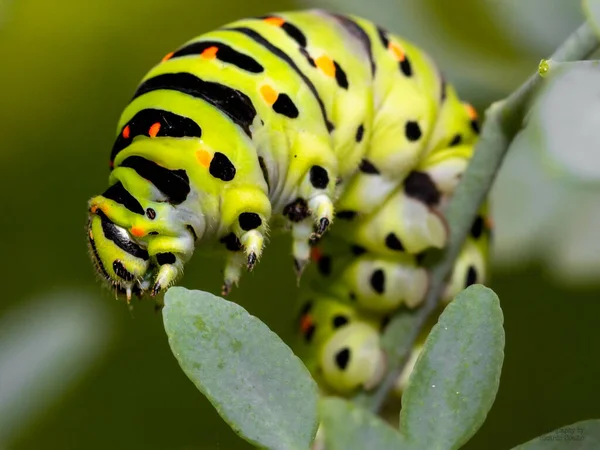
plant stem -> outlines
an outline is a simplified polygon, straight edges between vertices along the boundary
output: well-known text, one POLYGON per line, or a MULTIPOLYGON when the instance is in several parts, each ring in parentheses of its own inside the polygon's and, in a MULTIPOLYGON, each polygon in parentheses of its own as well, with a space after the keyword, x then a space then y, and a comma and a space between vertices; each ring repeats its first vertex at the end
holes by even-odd
MULTIPOLYGON (((516 135, 520 130, 531 99, 542 81, 542 77, 536 72, 519 88, 505 99, 494 103, 486 110, 484 124, 473 156, 445 212, 450 229, 449 242, 435 266, 431 270, 431 283, 423 305, 415 314, 415 325, 405 342, 397 343, 407 350, 399 361, 392 361, 384 379, 375 391, 361 395, 360 402, 375 413, 379 411, 407 362, 413 345, 432 312, 437 308, 448 276, 460 251, 478 211, 488 194, 510 145, 516 135)), ((600 45, 592 27, 587 22, 582 25, 559 46, 550 58, 554 61, 574 61, 586 58, 600 45)), ((388 329, 385 334, 395 331, 388 329)), ((389 328, 395 326, 393 321, 389 328)))

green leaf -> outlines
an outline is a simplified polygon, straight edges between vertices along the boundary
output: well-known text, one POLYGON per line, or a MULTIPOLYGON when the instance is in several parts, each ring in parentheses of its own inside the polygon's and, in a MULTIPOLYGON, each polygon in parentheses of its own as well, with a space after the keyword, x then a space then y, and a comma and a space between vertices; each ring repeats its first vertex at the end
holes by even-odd
POLYGON ((400 450, 406 447, 402 437, 398 432, 377 416, 351 402, 339 398, 329 397, 321 400, 320 408, 323 432, 325 441, 325 449, 330 450, 363 450, 367 449, 380 450, 400 450))
POLYGON ((505 339, 503 327, 503 317, 498 298, 492 290, 480 285, 473 285, 460 293, 446 308, 433 328, 417 361, 402 399, 402 408, 400 416, 400 431, 415 448, 432 450, 439 449, 455 449, 467 442, 483 423, 497 393, 503 360, 503 351, 505 339))
POLYGON ((520 445, 514 448, 514 450, 570 450, 574 449, 583 450, 595 450, 600 448, 600 420, 590 420, 582 421, 558 429, 520 445))
POLYGON ((184 372, 213 405, 221 416, 242 438, 255 445, 270 449, 308 449, 315 435, 317 427, 318 389, 304 365, 280 339, 263 323, 237 304, 205 292, 188 290, 180 287, 172 287, 165 296, 164 324, 172 351, 184 372))

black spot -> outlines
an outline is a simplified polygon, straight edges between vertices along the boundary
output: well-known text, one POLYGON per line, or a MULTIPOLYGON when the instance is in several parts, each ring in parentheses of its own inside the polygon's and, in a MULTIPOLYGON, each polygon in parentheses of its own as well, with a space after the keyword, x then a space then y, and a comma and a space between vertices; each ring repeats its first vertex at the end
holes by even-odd
POLYGON ((121 130, 113 146, 110 159, 112 165, 117 154, 131 143, 135 137, 143 135, 149 137, 149 130, 152 125, 157 123, 161 125, 156 137, 195 137, 199 138, 203 135, 200 126, 192 119, 168 111, 157 109, 143 109, 135 114, 121 130))
POLYGON ((377 27, 377 29, 378 35, 383 46, 383 47, 387 49, 389 44, 389 40, 388 33, 386 30, 381 27, 377 27))
POLYGON ((309 216, 309 210, 307 202, 301 198, 297 198, 297 199, 285 206, 282 212, 284 216, 286 216, 293 222, 299 222, 303 220, 309 216))
POLYGON ((419 125, 418 122, 414 121, 407 121, 405 125, 405 135, 406 137, 409 141, 414 142, 420 139, 422 135, 422 133, 419 125))
POLYGON ((335 356, 335 360, 336 364, 340 370, 345 370, 350 360, 350 349, 346 347, 339 351, 335 356))
POLYGON ((266 164, 263 157, 259 156, 258 158, 260 167, 265 181, 269 190, 270 190, 270 186, 268 170, 267 169, 266 164))
POLYGON ((479 124, 477 120, 472 120, 470 124, 473 131, 477 134, 479 134, 480 130, 480 128, 479 124))
POLYGON ((359 170, 364 173, 371 174, 377 174, 381 173, 379 171, 372 163, 365 159, 363 159, 360 164, 359 166, 359 170))
POLYGON ((368 34, 355 22, 347 16, 335 14, 330 14, 338 20, 347 31, 361 43, 366 51, 369 58, 371 68, 372 76, 374 76, 376 71, 376 67, 373 56, 372 49, 371 41, 368 34))
POLYGON ((376 269, 372 274, 370 279, 370 283, 372 287, 377 293, 382 294, 385 289, 385 272, 381 269, 376 269))
POLYGON ((390 233, 386 236, 385 243, 386 247, 392 250, 400 251, 404 251, 404 249, 403 245, 396 235, 394 233, 390 233))
POLYGON ((425 250, 415 255, 415 262, 419 265, 421 265, 424 261, 428 253, 427 250, 425 250))
POLYGON ((440 74, 441 81, 440 96, 440 101, 443 102, 444 102, 447 96, 447 83, 444 77, 440 74))
POLYGON ((300 47, 304 47, 308 44, 305 36, 300 29, 288 22, 284 22, 281 27, 286 33, 290 37, 297 42, 300 47))
POLYGON ((344 89, 348 89, 349 86, 346 73, 344 71, 337 62, 334 61, 335 73, 336 83, 337 81, 338 86, 344 89))
POLYGON ((310 55, 307 50, 303 47, 302 47, 299 49, 302 55, 306 58, 308 62, 312 67, 316 67, 316 64, 314 60, 310 55))
POLYGON ((451 142, 449 144, 450 147, 457 146, 462 142, 462 137, 460 134, 456 134, 453 138, 451 142))
POLYGON ((158 231, 151 231, 147 234, 152 235, 157 235, 159 234, 158 231))
POLYGON ((249 231, 257 228, 262 225, 262 221, 259 215, 255 213, 248 212, 244 212, 239 215, 238 220, 241 228, 245 231, 249 231))
POLYGON ((227 250, 235 252, 240 250, 242 249, 242 245, 240 241, 237 237, 232 231, 231 233, 221 238, 220 241, 221 243, 225 244, 227 250))
POLYGON ((155 219, 156 215, 156 211, 152 208, 147 208, 146 211, 146 216, 151 220, 155 219))
POLYGON ((107 189, 102 195, 106 198, 114 201, 122 205, 131 212, 142 215, 145 215, 145 211, 141 204, 125 189, 125 188, 120 181, 107 189))
POLYGON ((329 182, 329 177, 327 171, 322 167, 317 165, 313 165, 310 170, 310 181, 312 186, 318 189, 325 189, 329 182))
POLYGON ((346 316, 342 315, 337 315, 333 317, 332 325, 333 323, 333 328, 336 329, 345 325, 349 322, 349 320, 346 316))
POLYGON ((341 210, 343 211, 336 212, 335 217, 340 219, 347 220, 351 220, 356 217, 357 213, 357 212, 349 210, 341 210))
POLYGON ((470 265, 468 270, 467 273, 465 281, 465 288, 476 283, 477 281, 477 272, 474 266, 470 265))
POLYGON ((313 302, 311 301, 307 301, 303 306, 300 312, 300 315, 303 316, 309 313, 311 310, 313 306, 313 302))
POLYGON ((362 141, 364 134, 364 125, 362 124, 360 124, 357 129, 355 137, 355 141, 358 143, 362 141))
POLYGON ((287 94, 280 93, 275 101, 272 106, 273 110, 278 113, 283 115, 289 118, 296 118, 299 116, 299 112, 297 108, 291 99, 287 94))
POLYGON ((169 59, 174 59, 180 57, 191 55, 199 55, 207 49, 211 47, 217 47, 218 50, 216 56, 217 59, 223 62, 231 64, 245 71, 253 73, 262 73, 264 70, 263 66, 250 56, 239 52, 224 43, 215 41, 202 41, 192 43, 175 52, 169 59))
POLYGON ((325 276, 329 276, 330 275, 332 270, 331 265, 331 257, 327 256, 322 256, 318 261, 317 266, 319 273, 320 273, 325 276))
POLYGON ((228 31, 240 33, 248 37, 264 47, 269 51, 284 61, 302 80, 309 89, 317 101, 319 105, 324 123, 330 133, 334 130, 334 126, 328 119, 324 104, 315 86, 312 82, 300 69, 292 59, 292 58, 279 48, 274 45, 257 32, 247 27, 234 27, 232 28, 224 28, 220 31, 228 31))
POLYGON ((404 189, 407 196, 414 198, 422 202, 428 206, 434 206, 438 204, 442 195, 434 183, 431 178, 427 173, 415 171, 411 171, 405 180, 404 185, 404 189))
POLYGON ((478 216, 475 220, 471 228, 470 233, 472 237, 476 239, 480 238, 483 232, 484 225, 484 221, 482 217, 478 216))
POLYGON ((193 236, 195 242, 196 241, 198 240, 198 237, 192 225, 188 224, 187 223, 186 228, 193 236))
POLYGON ((113 263, 113 269, 117 276, 127 281, 133 281, 135 277, 134 276, 134 275, 127 270, 124 266, 120 260, 115 260, 113 263))
POLYGON ((242 128, 247 135, 251 137, 250 127, 256 115, 256 111, 249 97, 242 92, 220 83, 203 80, 190 73, 182 72, 157 75, 143 82, 138 88, 134 95, 132 100, 146 93, 158 90, 171 90, 180 92, 203 100, 214 106, 224 113, 235 123, 242 128))
POLYGON ((367 250, 363 247, 358 245, 352 245, 351 247, 351 251, 354 255, 359 256, 365 253, 366 251, 367 250))
POLYGON ((356 301, 357 298, 355 293, 354 292, 350 292, 349 295, 349 299, 352 301, 356 301))
POLYGON ((313 337, 316 330, 316 326, 313 324, 311 324, 306 330, 304 336, 307 343, 309 343, 311 342, 313 337))
POLYGON ((209 167, 209 173, 214 177, 222 180, 223 181, 230 181, 234 179, 236 173, 236 169, 227 156, 219 152, 215 152, 215 153, 209 167))
POLYGON ((185 170, 181 169, 175 170, 171 170, 161 166, 154 162, 140 156, 128 156, 120 166, 131 168, 141 177, 149 181, 160 191, 167 197, 169 203, 176 205, 180 204, 185 201, 191 189, 189 179, 185 170))
POLYGON ((404 59, 400 61, 399 66, 401 71, 405 76, 410 77, 411 77, 413 73, 411 64, 407 56, 405 55, 404 59))
POLYGON ((157 263, 160 265, 170 264, 174 264, 176 262, 176 258, 174 254, 172 253, 157 253, 156 256, 157 263))

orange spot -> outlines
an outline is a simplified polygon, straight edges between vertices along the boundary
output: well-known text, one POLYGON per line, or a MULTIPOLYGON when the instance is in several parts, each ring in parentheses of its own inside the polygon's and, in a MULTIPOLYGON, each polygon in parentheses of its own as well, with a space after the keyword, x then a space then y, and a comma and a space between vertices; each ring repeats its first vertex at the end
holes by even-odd
POLYGON ((392 42, 390 42, 388 46, 388 48, 392 53, 394 57, 397 61, 404 61, 405 57, 405 54, 403 50, 399 45, 392 42))
POLYGON ((465 108, 470 119, 471 120, 477 120, 478 116, 477 112, 473 106, 469 104, 465 103, 465 108))
POLYGON ((130 135, 130 128, 128 124, 123 130, 122 133, 123 138, 128 139, 129 139, 130 135))
POLYGON ((305 315, 301 317, 300 324, 300 328, 302 332, 302 333, 306 333, 310 328, 313 324, 313 322, 312 318, 309 314, 305 314, 305 315))
POLYGON ((263 85, 260 89, 260 92, 263 97, 268 104, 270 105, 274 104, 277 99, 278 95, 278 94, 271 86, 267 85, 263 85))
POLYGON ((314 61, 317 67, 327 75, 331 77, 335 77, 335 71, 336 71, 334 63, 332 59, 326 55, 322 55, 314 61))
POLYGON ((492 218, 491 217, 487 217, 485 220, 486 227, 491 230, 492 230, 495 228, 495 224, 492 218))
POLYGON ((154 136, 155 138, 160 130, 161 126, 161 125, 159 122, 155 122, 150 128, 148 132, 150 137, 154 138, 154 136))
POLYGON ((281 18, 275 17, 267 17, 269 18, 265 18, 264 21, 266 23, 274 26, 281 27, 285 22, 286 21, 281 18))
POLYGON ((95 214, 97 211, 98 207, 99 206, 96 205, 92 206, 90 210, 92 214, 95 214))
POLYGON ((212 159, 212 157, 210 153, 204 150, 198 150, 196 153, 196 157, 200 165, 204 167, 209 167, 212 159))
POLYGON ((321 252, 320 248, 316 247, 312 247, 310 251, 310 257, 312 261, 316 261, 315 262, 320 260, 322 256, 322 252, 321 252))
POLYGON ((168 54, 163 57, 161 61, 163 62, 168 60, 173 56, 174 52, 169 52, 168 54))
POLYGON ((132 235, 139 238, 139 237, 143 237, 145 235, 145 231, 140 227, 135 227, 135 226, 130 229, 132 235))
POLYGON ((214 46, 212 46, 207 48, 202 52, 200 56, 206 59, 214 59, 216 56, 218 51, 218 47, 214 46))

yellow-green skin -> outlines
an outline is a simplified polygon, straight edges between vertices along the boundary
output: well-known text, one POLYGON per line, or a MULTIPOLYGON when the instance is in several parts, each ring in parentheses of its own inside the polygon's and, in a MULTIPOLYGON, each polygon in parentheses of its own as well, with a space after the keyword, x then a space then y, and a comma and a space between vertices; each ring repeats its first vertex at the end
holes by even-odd
MULTIPOLYGON (((419 265, 421 252, 446 245, 447 226, 440 212, 456 186, 472 152, 477 129, 473 108, 461 102, 430 59, 413 45, 358 17, 340 17, 315 9, 241 20, 191 40, 182 49, 207 41, 220 43, 197 54, 169 55, 146 75, 142 83, 167 74, 188 73, 207 82, 214 82, 244 94, 256 113, 246 128, 231 118, 243 109, 227 106, 227 97, 218 106, 183 89, 155 85, 134 98, 121 115, 117 137, 128 144, 114 155, 109 185, 119 183, 138 201, 137 212, 121 197, 105 194, 90 199, 89 243, 93 259, 101 275, 122 294, 158 294, 177 281, 195 248, 221 241, 228 245, 223 293, 237 283, 245 265, 250 270, 261 256, 268 227, 291 228, 296 271, 300 274, 313 254, 314 260, 303 277, 299 324, 300 334, 298 351, 324 389, 346 394, 360 387, 372 387, 378 382, 386 362, 378 341, 382 321, 400 307, 416 308, 424 298, 429 274, 419 265), (189 186, 184 201, 174 202, 128 162, 132 156, 141 157, 171 171, 185 171, 189 186), (164 110, 192 120, 201 130, 201 136, 172 137, 170 118, 141 131, 133 116, 145 109, 164 110), (227 59, 223 45, 251 58, 265 70, 252 72, 227 59), (229 163, 236 169, 233 177, 226 169, 229 163), (288 101, 283 113, 280 106, 285 95, 288 101)), ((445 295, 449 299, 469 283, 485 281, 488 228, 482 214, 480 233, 468 239, 445 295)), ((174 183, 184 179, 173 175, 174 183)))

